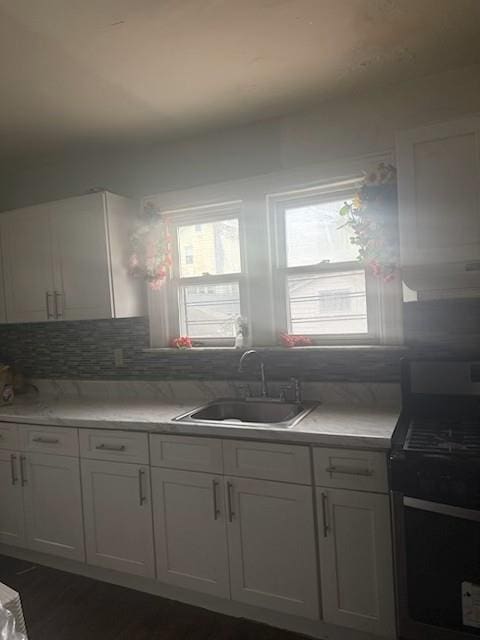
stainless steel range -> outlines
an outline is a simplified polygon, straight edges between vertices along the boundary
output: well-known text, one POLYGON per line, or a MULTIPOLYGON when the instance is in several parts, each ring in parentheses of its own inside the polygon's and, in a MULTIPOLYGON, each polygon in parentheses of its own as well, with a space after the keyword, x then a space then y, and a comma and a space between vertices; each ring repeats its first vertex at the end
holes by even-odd
POLYGON ((406 640, 461 640, 480 637, 480 363, 463 360, 405 360, 402 373, 403 408, 400 420, 394 435, 390 466, 393 501, 397 588, 400 637, 406 640))

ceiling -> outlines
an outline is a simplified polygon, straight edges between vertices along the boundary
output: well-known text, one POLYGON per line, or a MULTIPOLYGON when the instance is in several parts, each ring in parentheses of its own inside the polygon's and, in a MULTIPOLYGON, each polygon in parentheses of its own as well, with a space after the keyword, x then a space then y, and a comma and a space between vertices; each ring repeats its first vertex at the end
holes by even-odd
POLYGON ((282 115, 323 100, 343 97, 350 93, 384 87, 417 76, 480 62, 480 0, 13 0, 0 0, 0 162, 5 166, 51 154, 66 154, 82 147, 162 140, 188 136, 202 131, 282 115))

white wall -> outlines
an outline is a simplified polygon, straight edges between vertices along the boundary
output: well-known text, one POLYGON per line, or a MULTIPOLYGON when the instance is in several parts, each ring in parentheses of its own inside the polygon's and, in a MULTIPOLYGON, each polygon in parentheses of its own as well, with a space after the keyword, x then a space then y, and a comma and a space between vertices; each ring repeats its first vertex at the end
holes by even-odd
POLYGON ((4 210, 24 205, 81 193, 94 186, 103 186, 114 192, 139 197, 167 190, 177 189, 266 173, 298 166, 385 151, 393 148, 395 131, 431 121, 444 120, 480 110, 480 64, 470 67, 433 76, 391 87, 366 95, 358 95, 341 101, 324 103, 311 111, 209 134, 193 139, 103 153, 93 151, 82 156, 59 158, 55 161, 36 163, 34 167, 3 173, 0 188, 0 209, 4 210))

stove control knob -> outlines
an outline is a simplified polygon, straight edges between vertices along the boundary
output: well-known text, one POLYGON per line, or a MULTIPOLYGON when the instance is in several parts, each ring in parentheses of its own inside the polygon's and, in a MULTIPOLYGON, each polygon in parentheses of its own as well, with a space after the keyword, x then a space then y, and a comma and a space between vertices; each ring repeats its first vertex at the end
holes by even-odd
POLYGON ((393 462, 404 462, 406 459, 404 452, 400 451, 395 451, 390 454, 390 460, 393 462))

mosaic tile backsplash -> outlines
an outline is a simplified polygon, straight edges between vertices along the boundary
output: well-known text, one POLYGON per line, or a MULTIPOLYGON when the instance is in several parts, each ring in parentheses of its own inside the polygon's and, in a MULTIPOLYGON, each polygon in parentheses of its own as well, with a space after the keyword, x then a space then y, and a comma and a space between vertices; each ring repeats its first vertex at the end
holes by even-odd
MULTIPOLYGON (((87 379, 119 380, 124 379, 148 380, 157 379, 206 379, 210 380, 241 379, 249 380, 256 377, 256 367, 242 375, 238 373, 239 352, 234 350, 172 351, 149 352, 148 318, 127 318, 128 319, 14 324, 0 326, 0 358, 14 361, 28 377, 38 378, 87 379), (120 348, 123 352, 124 365, 115 367, 114 350, 120 348)), ((284 380, 295 375, 307 381, 395 382, 399 379, 399 364, 403 350, 372 348, 328 348, 310 351, 306 350, 290 351, 278 348, 262 352, 266 365, 267 373, 271 379, 284 380)))

